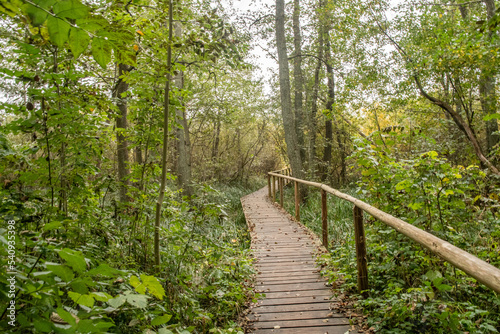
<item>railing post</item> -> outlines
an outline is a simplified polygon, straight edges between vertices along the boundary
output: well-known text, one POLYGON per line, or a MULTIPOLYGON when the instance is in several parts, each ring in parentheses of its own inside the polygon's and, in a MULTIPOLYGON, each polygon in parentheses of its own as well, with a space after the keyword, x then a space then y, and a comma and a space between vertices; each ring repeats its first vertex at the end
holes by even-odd
POLYGON ((297 181, 294 181, 294 186, 295 204, 295 217, 297 221, 300 221, 300 206, 299 189, 299 185, 297 181))
POLYGON ((362 293, 365 298, 367 297, 368 283, 367 254, 366 256, 366 241, 363 222, 363 210, 354 205, 353 210, 355 235, 356 253, 358 273, 358 289, 359 293, 366 291, 362 293))
POLYGON ((268 196, 270 199, 272 194, 271 189, 271 177, 268 173, 267 177, 268 185, 268 196))
POLYGON ((273 174, 272 179, 272 200, 274 203, 276 196, 276 178, 273 174))
POLYGON ((280 206, 283 207, 283 187, 284 179, 280 177, 279 179, 279 183, 280 199, 280 206))
POLYGON ((322 235, 323 243, 324 247, 328 249, 328 234, 327 213, 327 193, 322 188, 321 191, 321 201, 322 221, 322 235))

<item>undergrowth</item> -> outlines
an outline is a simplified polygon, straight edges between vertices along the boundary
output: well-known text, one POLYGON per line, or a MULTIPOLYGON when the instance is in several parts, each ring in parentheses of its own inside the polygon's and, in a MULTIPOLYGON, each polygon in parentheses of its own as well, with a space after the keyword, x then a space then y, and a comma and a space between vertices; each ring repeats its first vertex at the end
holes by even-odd
POLYGON ((0 327, 4 333, 161 333, 243 333, 237 322, 240 312, 253 297, 249 278, 253 272, 248 249, 250 240, 241 208, 240 197, 261 185, 211 186, 205 183, 196 190, 197 195, 189 201, 176 193, 170 193, 165 208, 161 233, 161 268, 155 268, 153 264, 152 240, 154 216, 154 189, 143 196, 144 202, 136 201, 137 211, 116 215, 112 203, 91 195, 84 201, 85 210, 81 212, 72 211, 68 217, 25 208, 38 204, 29 200, 20 201, 12 191, 3 191, 1 211, 5 218, 0 224, 0 267, 2 313, 11 300, 15 301, 16 312, 15 327, 9 324, 10 319, 4 316, 0 322, 0 327), (8 221, 14 222, 16 254, 10 258, 17 264, 7 272, 8 256, 8 221), (15 278, 13 299, 9 278, 15 278))

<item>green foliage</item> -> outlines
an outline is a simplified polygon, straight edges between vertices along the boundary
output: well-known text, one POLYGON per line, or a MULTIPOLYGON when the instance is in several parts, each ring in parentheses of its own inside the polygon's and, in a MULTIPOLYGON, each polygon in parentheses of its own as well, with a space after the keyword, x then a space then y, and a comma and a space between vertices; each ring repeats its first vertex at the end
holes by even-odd
MULTIPOLYGON (((493 177, 485 174, 476 166, 453 166, 444 157, 433 151, 419 154, 412 159, 395 159, 388 152, 393 150, 392 144, 386 140, 387 147, 371 145, 364 141, 358 140, 351 158, 357 164, 360 177, 357 190, 347 190, 380 209, 434 234, 500 268, 500 258, 497 248, 500 241, 499 221, 496 210, 499 198, 493 177)), ((356 303, 366 312, 368 325, 383 333, 494 333, 499 331, 500 302, 495 293, 481 285, 461 271, 442 261, 430 252, 385 225, 366 216, 365 224, 368 256, 370 295, 367 299, 358 299, 356 303)), ((340 288, 354 295, 357 291, 357 278, 352 211, 352 205, 333 196, 328 196, 330 251, 319 260, 325 267, 323 274, 332 282, 338 282, 340 288)), ((311 192, 307 204, 301 207, 301 220, 317 234, 321 235, 320 196, 311 192)), ((293 214, 293 188, 286 191, 286 209, 293 214)))
MULTIPOLYGON (((178 210, 172 205, 166 214, 166 224, 161 236, 165 241, 162 255, 164 264, 160 272, 152 275, 140 270, 131 257, 127 256, 127 247, 122 247, 124 238, 119 229, 115 230, 115 238, 111 242, 95 231, 85 237, 93 242, 79 242, 69 237, 72 224, 64 223, 53 229, 19 234, 21 229, 17 230, 16 244, 20 245, 17 254, 16 288, 20 290, 15 302, 23 307, 18 310, 18 326, 12 328, 4 318, 0 325, 7 333, 56 332, 66 333, 88 331, 95 333, 108 332, 131 333, 141 333, 145 330, 159 332, 202 332, 231 333, 230 328, 237 327, 232 321, 251 297, 251 283, 248 277, 253 271, 247 252, 249 240, 238 199, 243 195, 243 189, 235 187, 225 189, 229 197, 205 184, 199 191, 204 195, 189 202, 177 202, 178 210), (72 246, 61 249, 61 245, 72 246), (103 246, 109 247, 103 252, 103 246)), ((141 257, 151 251, 151 245, 146 243, 135 249, 141 257)), ((6 268, 7 248, 1 247, 2 267, 6 268)), ((0 278, 3 287, 7 287, 7 273, 2 270, 0 278)), ((0 297, 6 306, 9 301, 6 290, 2 290, 0 297)), ((18 222, 26 228, 35 227, 35 224, 18 222)), ((82 216, 79 221, 80 225, 90 224, 81 219, 90 219, 82 216)), ((152 237, 152 230, 150 226, 148 239, 152 237)), ((4 227, 0 234, 7 235, 4 227)))

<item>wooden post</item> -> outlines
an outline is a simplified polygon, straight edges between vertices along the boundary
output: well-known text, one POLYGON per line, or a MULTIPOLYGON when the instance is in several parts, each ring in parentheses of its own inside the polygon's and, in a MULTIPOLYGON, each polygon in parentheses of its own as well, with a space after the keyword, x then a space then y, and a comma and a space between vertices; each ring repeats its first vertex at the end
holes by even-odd
POLYGON ((355 236, 356 251, 358 274, 358 290, 360 294, 363 291, 362 295, 366 298, 368 295, 366 290, 368 290, 368 273, 367 264, 366 245, 366 241, 363 222, 363 210, 354 205, 353 209, 355 236))
POLYGON ((267 177, 268 185, 268 196, 270 199, 272 194, 271 189, 271 177, 268 173, 267 177))
POLYGON ((295 200, 295 217, 297 221, 300 221, 300 206, 299 189, 299 185, 297 181, 294 181, 295 200))
POLYGON ((274 203, 276 196, 276 178, 273 174, 272 179, 272 200, 274 203))
POLYGON ((284 179, 280 177, 279 179, 279 183, 280 199, 280 206, 283 207, 283 187, 284 179))
POLYGON ((321 191, 321 201, 322 221, 322 235, 323 243, 324 247, 328 249, 328 234, 327 213, 327 193, 322 188, 321 191))

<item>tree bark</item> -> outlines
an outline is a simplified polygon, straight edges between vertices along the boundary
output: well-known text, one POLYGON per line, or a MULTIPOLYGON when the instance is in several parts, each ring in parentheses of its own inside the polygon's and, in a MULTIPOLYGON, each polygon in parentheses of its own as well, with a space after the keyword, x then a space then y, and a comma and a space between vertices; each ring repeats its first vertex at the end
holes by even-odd
POLYGON ((302 53, 301 46, 302 42, 300 28, 300 5, 299 0, 294 0, 294 7, 292 20, 294 41, 293 73, 294 75, 294 101, 295 123, 295 129, 300 151, 301 161, 305 160, 304 140, 303 123, 303 98, 304 82, 302 70, 302 53))
MULTIPOLYGON (((285 32, 285 23, 284 0, 276 0, 276 14, 275 18, 276 32, 276 41, 278 54, 279 70, 280 95, 283 123, 285 135, 285 140, 287 147, 287 153, 294 176, 298 178, 303 178, 303 169, 300 154, 300 147, 296 136, 294 115, 292 111, 290 88, 290 82, 288 61, 285 32)), ((305 195, 302 190, 305 187, 301 187, 301 195, 303 199, 305 195)))
MULTIPOLYGON (((335 86, 333 69, 331 63, 331 48, 330 43, 328 38, 325 45, 325 55, 327 74, 327 78, 328 96, 326 105, 326 109, 330 112, 325 121, 325 141, 323 157, 323 167, 322 171, 321 180, 324 181, 327 179, 330 168, 332 157, 333 124, 332 122, 333 112, 333 107, 335 100, 335 86)), ((325 33, 328 34, 328 29, 325 33)))
MULTIPOLYGON (((487 115, 496 113, 496 108, 495 85, 496 87, 495 73, 483 73, 480 85, 481 104, 484 114, 487 115)), ((487 146, 486 151, 487 155, 491 155, 493 153, 495 146, 499 143, 500 137, 495 133, 499 131, 497 119, 493 119, 486 122, 486 136, 487 146)), ((494 0, 484 0, 485 6, 486 4, 487 19, 491 20, 495 14, 495 4, 494 0)), ((491 30, 488 34, 489 39, 491 40, 493 36, 493 32, 491 30)))
POLYGON ((167 78, 164 93, 164 123, 162 155, 162 159, 161 166, 162 172, 160 184, 159 194, 156 205, 154 232, 154 253, 155 263, 158 272, 160 269, 159 267, 161 262, 160 249, 160 226, 162 207, 164 199, 166 183, 167 169, 166 163, 167 161, 167 153, 169 120, 170 108, 170 89, 171 77, 172 63, 173 17, 173 1, 169 0, 169 30, 167 53, 167 78))
POLYGON ((324 48, 323 41, 323 28, 320 23, 319 31, 318 35, 318 58, 314 74, 314 84, 312 92, 311 101, 311 110, 308 121, 309 125, 309 146, 308 165, 311 176, 315 174, 316 170, 316 131, 317 123, 316 119, 318 112, 318 96, 320 80, 319 81, 321 68, 322 68, 324 48))
POLYGON ((124 64, 118 64, 118 72, 119 78, 114 90, 113 96, 116 100, 116 104, 119 111, 119 117, 116 118, 117 140, 117 153, 118 175, 118 179, 120 183, 119 194, 119 198, 121 203, 128 202, 130 199, 127 194, 127 190, 129 183, 128 178, 130 173, 129 166, 129 148, 128 141, 124 132, 128 129, 127 112, 128 114, 127 101, 127 97, 121 96, 129 90, 129 85, 123 77, 125 75, 131 70, 131 66, 124 64))

